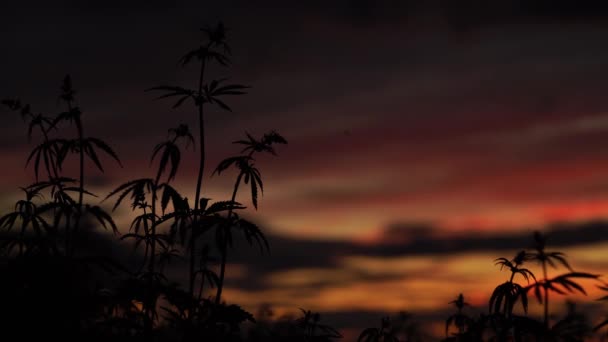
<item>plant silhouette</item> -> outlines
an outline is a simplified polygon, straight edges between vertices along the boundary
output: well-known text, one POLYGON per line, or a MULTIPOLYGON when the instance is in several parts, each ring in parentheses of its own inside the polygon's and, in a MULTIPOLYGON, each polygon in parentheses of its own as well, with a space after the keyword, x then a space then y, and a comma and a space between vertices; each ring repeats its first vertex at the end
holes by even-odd
MULTIPOLYGON (((599 323, 594 326, 593 329, 594 332, 600 331, 605 329, 606 326, 608 326, 608 318, 606 318, 599 323)), ((608 292, 608 286, 605 284, 603 284, 598 286, 599 289, 605 292, 608 292)), ((598 301, 608 301, 608 295, 606 295, 598 299, 598 301)), ((602 336, 602 340, 604 340, 607 336, 608 338, 608 333, 604 332, 602 336)))
MULTIPOLYGON (((67 156, 70 152, 78 154, 79 160, 79 186, 78 197, 74 227, 72 232, 66 231, 66 255, 73 255, 76 242, 72 240, 77 237, 80 226, 81 219, 87 208, 89 213, 101 220, 108 220, 111 222, 110 216, 98 207, 85 207, 83 202, 86 191, 84 186, 85 178, 85 154, 96 165, 99 170, 103 172, 103 168, 96 151, 97 148, 116 160, 120 166, 120 161, 116 153, 106 143, 99 139, 91 137, 85 138, 83 121, 81 120, 82 113, 79 107, 75 106, 75 91, 72 86, 71 76, 67 75, 64 79, 61 88, 60 100, 64 101, 67 107, 67 111, 59 113, 52 123, 52 127, 56 127, 59 123, 65 122, 74 123, 77 133, 77 138, 73 139, 63 140, 60 148, 58 152, 57 161, 60 169, 67 156)), ((65 229, 71 229, 67 225, 65 229)))
POLYGON ((381 319, 381 324, 380 328, 368 328, 362 331, 357 341, 360 342, 397 342, 399 341, 392 329, 389 317, 385 317, 381 319))
MULTIPOLYGON (((495 259, 495 265, 499 265, 501 269, 508 269, 511 273, 508 281, 496 287, 489 299, 489 315, 481 315, 476 319, 463 313, 464 307, 468 306, 461 293, 456 300, 451 302, 457 308, 457 312, 446 320, 446 336, 448 335, 450 326, 454 325, 458 328, 458 332, 452 334, 446 341, 548 341, 583 341, 591 335, 593 329, 588 320, 583 314, 576 312, 574 304, 569 303, 567 314, 552 325, 547 324, 549 314, 546 295, 543 302, 543 294, 549 290, 561 294, 578 292, 586 294, 585 288, 572 279, 584 279, 597 280, 598 276, 590 273, 573 271, 567 262, 563 253, 557 252, 545 252, 545 238, 539 233, 535 231, 534 236, 535 247, 533 251, 521 250, 513 259, 501 258, 495 259), (551 278, 545 277, 547 272, 543 272, 543 279, 539 279, 527 268, 523 267, 525 263, 532 261, 541 263, 541 268, 546 271, 546 267, 542 268, 542 263, 538 260, 542 260, 553 267, 556 261, 569 268, 570 272, 551 278), (542 322, 528 316, 528 291, 534 291, 535 296, 544 309, 542 322), (514 308, 519 300, 524 315, 514 314, 514 308), (526 287, 514 281, 517 274, 527 282, 526 287)), ((594 328, 601 329, 601 324, 594 328)))
POLYGON ((79 227, 96 225, 116 232, 117 228, 111 216, 100 207, 84 202, 84 195, 95 196, 84 187, 84 153, 103 171, 95 149, 102 150, 120 163, 116 154, 105 142, 96 138, 84 137, 80 110, 72 106, 74 92, 68 75, 62 83, 60 98, 68 103, 68 112, 61 112, 53 119, 42 114, 33 114, 30 104, 22 105, 19 99, 1 101, 11 110, 16 111, 25 119, 29 120, 27 134, 30 141, 36 129, 42 134, 42 142, 35 147, 27 158, 26 167, 33 161, 36 182, 22 189, 26 198, 18 201, 13 212, 0 217, 0 228, 2 239, 0 270, 9 280, 2 283, 0 294, 3 307, 0 316, 8 335, 19 336, 27 340, 47 336, 61 336, 68 339, 94 337, 98 320, 103 310, 99 307, 104 280, 117 272, 123 272, 124 268, 110 259, 99 256, 79 256, 74 253, 78 250, 78 237, 88 234, 79 227), (61 176, 63 163, 71 151, 80 154, 79 179, 61 176), (58 123, 66 119, 76 120, 78 128, 78 139, 69 139, 53 136, 57 131, 58 123), (47 180, 41 180, 41 166, 45 171, 47 180), (37 329, 33 330, 27 324, 35 324, 37 329), (78 200, 74 199, 72 193, 78 193, 78 200))
POLYGON ((495 265, 500 265, 501 269, 508 268, 511 273, 510 279, 506 282, 496 288, 491 296, 489 305, 490 309, 490 314, 495 313, 500 313, 504 315, 508 318, 512 315, 514 306, 518 299, 521 301, 522 307, 525 313, 527 313, 528 307, 528 301, 526 288, 517 283, 513 282, 515 275, 520 275, 529 283, 530 279, 536 280, 534 274, 526 268, 521 267, 525 261, 530 259, 531 255, 524 251, 520 251, 511 261, 505 258, 499 258, 495 260, 495 265))
POLYGON ((403 311, 398 313, 398 315, 392 319, 389 317, 383 317, 379 328, 376 327, 364 329, 359 336, 357 342, 382 342, 386 341, 403 342, 407 342, 420 341, 424 338, 420 331, 416 323, 413 322, 409 313, 403 311))
MULTIPOLYGON (((272 145, 277 143, 282 144, 287 144, 287 141, 280 135, 274 131, 264 135, 260 140, 254 139, 250 134, 246 133, 248 140, 240 140, 233 143, 245 145, 241 152, 248 152, 248 154, 224 159, 215 169, 214 173, 220 174, 233 165, 239 170, 232 194, 231 201, 236 203, 236 198, 239 187, 242 180, 246 184, 250 183, 251 193, 251 200, 256 210, 258 205, 258 188, 263 192, 263 184, 259 170, 254 165, 254 159, 253 157, 256 152, 266 152, 277 155, 272 145)), ((231 243, 230 225, 221 227, 221 233, 218 241, 221 254, 221 262, 219 282, 216 295, 216 305, 220 302, 223 287, 227 257, 227 248, 231 243)), ((251 245, 253 238, 263 248, 269 249, 268 242, 257 226, 235 216, 236 227, 242 228, 242 230, 251 245)), ((233 207, 228 212, 228 217, 231 221, 233 214, 233 207)))
POLYGON ((305 341, 325 342, 329 342, 335 339, 342 338, 342 335, 335 329, 328 325, 321 323, 321 317, 319 313, 315 313, 311 311, 300 308, 303 316, 296 320, 297 327, 303 331, 305 341))
MULTIPOLYGON (((237 171, 233 185, 227 192, 228 199, 211 200, 203 183, 206 161, 205 116, 213 106, 222 111, 231 111, 227 97, 246 94, 247 86, 229 83, 227 79, 208 79, 207 71, 213 66, 229 67, 231 53, 224 25, 201 29, 205 38, 199 47, 185 54, 180 60, 181 66, 198 63, 198 81, 195 88, 165 85, 147 89, 162 92, 158 99, 175 99, 171 107, 176 108, 191 102, 197 119, 198 134, 193 134, 185 123, 168 129, 166 138, 151 147, 149 175, 131 177, 108 193, 99 204, 97 195, 87 189, 88 165, 104 172, 107 168, 104 158, 112 159, 122 168, 118 155, 106 141, 88 135, 71 77, 66 75, 60 87, 59 102, 65 109, 53 116, 40 114, 17 98, 5 99, 2 104, 26 122, 28 142, 37 139, 24 164, 33 171, 33 183, 20 188, 23 195, 8 212, 0 215, 0 271, 3 276, 0 286, 0 318, 4 334, 21 340, 144 341, 265 341, 334 341, 344 337, 339 331, 321 318, 321 313, 300 308, 300 316, 286 316, 273 321, 269 312, 258 318, 236 303, 227 303, 225 293, 229 253, 240 233, 250 246, 257 246, 263 254, 270 251, 270 245, 262 229, 243 214, 246 202, 258 209, 264 185, 259 165, 263 155, 277 156, 277 145, 287 144, 287 140, 274 130, 257 137, 246 132, 244 139, 233 141, 240 151, 221 161, 209 176, 220 176, 231 170, 237 171), (183 192, 175 186, 182 163, 190 146, 197 153, 198 168, 195 188, 183 192), (119 229, 113 215, 122 206, 129 207, 133 218, 127 228, 119 229), (121 259, 118 240, 131 242, 129 260, 121 259), (186 281, 170 272, 173 265, 186 267, 186 281), (193 204, 184 196, 186 192, 195 194, 193 204), (112 231, 112 239, 98 233, 103 230, 112 231), (99 246, 105 246, 112 252, 98 253, 99 246), (103 206, 113 200, 108 211, 103 206), (67 161, 75 158, 75 167, 67 161)), ((495 287, 481 315, 473 316, 471 307, 460 293, 451 303, 456 311, 445 320, 445 341, 585 341, 598 332, 605 334, 608 320, 588 317, 569 301, 564 315, 558 318, 549 292, 562 295, 587 292, 581 281, 599 281, 599 275, 573 270, 563 253, 548 250, 546 236, 535 231, 533 249, 520 251, 511 259, 501 257, 494 260, 494 265, 510 272, 507 281, 495 287), (529 316, 528 309, 531 292, 544 309, 541 319, 529 316), (532 273, 530 263, 538 264, 542 272, 532 273), (566 273, 550 275, 550 271, 565 267, 566 273)), ((403 342, 428 340, 408 313, 402 312, 395 316, 384 316, 379 325, 364 329, 358 335, 358 342, 403 342)), ((604 282, 598 288, 608 291, 604 282)))
POLYGON ((465 307, 470 306, 470 304, 465 301, 463 294, 459 294, 457 298, 448 304, 453 304, 457 311, 457 312, 447 318, 445 325, 445 332, 447 337, 449 334, 449 329, 452 324, 458 329, 456 336, 460 335, 464 335, 468 328, 473 324, 473 320, 467 315, 463 311, 465 307))
POLYGON ((527 287, 527 290, 533 290, 536 297, 539 303, 543 304, 544 309, 543 322, 546 329, 549 329, 549 292, 552 291, 558 294, 565 294, 568 292, 572 293, 577 291, 586 295, 585 289, 579 284, 572 279, 596 279, 600 276, 583 272, 575 272, 570 266, 566 259, 564 254, 560 252, 548 252, 545 250, 546 244, 546 238, 538 231, 534 233, 534 252, 531 253, 530 258, 541 265, 543 273, 543 279, 527 287), (547 267, 557 268, 557 264, 561 264, 571 272, 549 279, 547 267))
MULTIPOLYGON (((176 97, 178 101, 174 103, 173 108, 179 107, 186 101, 191 99, 197 109, 199 128, 199 148, 200 154, 194 204, 194 215, 193 226, 198 225, 203 176, 205 165, 205 104, 215 104, 224 110, 231 111, 231 109, 221 98, 225 96, 242 95, 247 87, 239 84, 225 84, 226 79, 212 80, 205 85, 205 71, 210 62, 215 62, 224 67, 229 65, 231 50, 226 41, 226 29, 221 21, 216 27, 206 27, 200 30, 206 35, 206 40, 197 48, 188 52, 181 58, 180 63, 185 66, 196 59, 200 64, 200 70, 197 89, 190 89, 178 86, 164 85, 148 89, 167 92, 159 97, 159 99, 176 97)), ((192 233, 189 243, 190 262, 189 289, 191 294, 195 295, 195 272, 197 240, 192 233)))

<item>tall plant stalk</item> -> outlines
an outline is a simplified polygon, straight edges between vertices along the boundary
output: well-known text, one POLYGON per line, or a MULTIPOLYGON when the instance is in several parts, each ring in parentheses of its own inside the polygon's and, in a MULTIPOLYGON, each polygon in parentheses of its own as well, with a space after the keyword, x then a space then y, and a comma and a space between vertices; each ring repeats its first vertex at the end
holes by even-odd
MULTIPOLYGON (((247 134, 247 140, 240 140, 233 143, 245 145, 241 153, 248 151, 248 154, 229 158, 222 161, 215 170, 218 174, 225 170, 232 165, 236 166, 240 171, 235 182, 231 198, 231 203, 236 203, 236 197, 243 177, 246 184, 249 183, 251 188, 251 199, 256 211, 257 207, 258 187, 263 192, 263 184, 259 170, 253 164, 254 159, 253 156, 255 152, 265 152, 276 155, 273 144, 287 144, 287 141, 280 135, 274 131, 263 135, 260 140, 254 139, 251 135, 247 134)), ((221 259, 219 281, 215 301, 216 305, 220 303, 223 289, 227 259, 228 238, 227 238, 229 227, 225 227, 226 231, 220 245, 221 259)), ((228 212, 228 225, 232 225, 232 219, 234 206, 231 206, 228 212)))
POLYGON ((182 65, 188 64, 191 60, 196 59, 200 61, 200 68, 197 88, 193 90, 174 86, 164 86, 154 87, 148 90, 161 90, 169 92, 158 98, 179 97, 173 108, 178 107, 188 99, 192 99, 197 109, 199 129, 199 145, 200 151, 199 166, 195 191, 195 199, 190 236, 187 248, 190 254, 189 261, 189 292, 194 299, 195 295, 197 240, 202 232, 201 221, 202 210, 201 203, 204 170, 206 157, 205 144, 205 103, 214 104, 227 111, 231 111, 230 107, 219 98, 226 95, 241 95, 246 86, 235 84, 224 84, 225 79, 211 81, 205 84, 205 72, 209 61, 214 61, 223 66, 228 66, 230 50, 227 44, 224 25, 220 23, 216 27, 201 29, 207 36, 207 42, 198 48, 187 53, 181 58, 182 65), (217 48, 223 48, 223 52, 217 51, 217 48))
MULTIPOLYGON (((199 135, 199 146, 200 152, 199 167, 196 186, 194 212, 195 212, 193 220, 194 224, 193 226, 197 228, 198 222, 198 214, 200 207, 200 201, 205 162, 205 142, 204 107, 202 99, 203 99, 203 84, 206 64, 206 60, 204 57, 201 61, 201 65, 198 86, 198 99, 197 103, 198 107, 199 135)), ((189 267, 189 292, 194 297, 196 272, 195 268, 196 256, 196 237, 193 229, 189 243, 190 256, 189 267)), ((209 43, 206 48, 207 50, 211 43, 209 43)))
MULTIPOLYGON (((75 119, 78 137, 79 153, 79 186, 78 209, 73 231, 72 232, 71 245, 67 256, 73 256, 75 249, 75 244, 76 236, 80 228, 80 224, 83 210, 84 180, 85 175, 84 166, 84 142, 83 135, 84 137, 83 126, 79 115, 77 115, 75 119)), ((68 108, 70 112, 73 110, 71 103, 71 101, 67 100, 68 108)))
POLYGON ((151 228, 150 226, 152 240, 151 243, 151 251, 148 269, 150 276, 154 276, 153 275, 155 271, 156 255, 156 227, 157 229, 156 203, 157 197, 156 192, 158 188, 158 178, 154 185, 154 190, 152 193, 151 216, 151 228))
POLYGON ((575 272, 570 266, 566 259, 564 254, 560 252, 546 252, 546 238, 539 232, 534 232, 534 247, 535 251, 531 254, 531 258, 538 262, 542 266, 543 278, 542 282, 536 282, 533 286, 534 292, 539 302, 543 302, 543 324, 547 332, 550 326, 549 309, 549 291, 552 290, 559 294, 564 294, 576 290, 584 294, 586 294, 582 286, 573 281, 572 279, 597 279, 598 275, 582 272, 575 272), (550 279, 548 277, 548 265, 556 269, 558 263, 570 271, 564 274, 559 275, 550 279), (560 290, 556 285, 562 286, 565 290, 560 290), (541 287, 543 292, 541 298, 541 287))
MULTIPOLYGON (((71 78, 68 74, 64 79, 61 89, 60 99, 66 103, 67 111, 58 115, 53 124, 54 127, 58 122, 65 120, 76 123, 77 137, 75 143, 64 145, 78 152, 79 158, 78 167, 79 177, 78 200, 76 206, 77 207, 75 220, 73 228, 66 224, 66 235, 65 239, 67 256, 74 256, 76 235, 78 232, 83 212, 84 192, 84 179, 85 175, 84 166, 85 142, 80 110, 73 106, 75 92, 72 86, 71 78)), ((60 164, 65 157, 68 149, 64 149, 63 156, 60 156, 60 164)))
MULTIPOLYGON (((215 300, 216 305, 220 304, 223 287, 225 276, 225 272, 227 260, 227 256, 228 238, 223 238, 220 247, 221 259, 219 279, 215 300)), ((235 203, 238 190, 243 175, 241 172, 237 177, 231 198, 231 202, 235 203)), ((231 224, 231 220, 233 213, 233 207, 231 206, 228 212, 228 224, 231 224)))

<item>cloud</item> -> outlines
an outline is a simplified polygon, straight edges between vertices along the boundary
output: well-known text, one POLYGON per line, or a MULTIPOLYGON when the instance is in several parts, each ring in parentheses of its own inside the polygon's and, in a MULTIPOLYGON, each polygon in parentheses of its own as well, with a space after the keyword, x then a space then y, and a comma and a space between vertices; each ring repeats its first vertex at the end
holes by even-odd
MULTIPOLYGON (((448 235, 435 227, 419 223, 409 224, 392 224, 376 243, 362 243, 346 241, 328 241, 287 237, 271 234, 267 236, 271 247, 270 255, 260 255, 256 248, 246 248, 246 241, 237 241, 234 245, 241 246, 230 251, 229 262, 236 264, 247 265, 247 275, 240 279, 231 282, 231 286, 253 290, 268 287, 267 277, 274 275, 282 275, 293 280, 284 280, 294 285, 300 285, 304 288, 318 288, 362 281, 379 282, 406 278, 414 266, 399 270, 398 266, 396 272, 384 271, 375 273, 370 271, 374 267, 372 263, 356 272, 357 260, 361 262, 380 262, 385 259, 386 266, 390 266, 392 261, 400 258, 411 261, 425 257, 437 258, 478 253, 490 255, 486 262, 491 269, 491 260, 509 252, 532 248, 532 230, 479 232, 474 231, 455 233, 448 235), (303 270, 320 276, 314 281, 304 273, 288 273, 303 270), (347 271, 353 265, 355 270, 347 271)), ((562 223, 549 226, 545 230, 550 248, 557 250, 594 245, 608 241, 608 222, 596 221, 582 224, 570 224, 562 223)))

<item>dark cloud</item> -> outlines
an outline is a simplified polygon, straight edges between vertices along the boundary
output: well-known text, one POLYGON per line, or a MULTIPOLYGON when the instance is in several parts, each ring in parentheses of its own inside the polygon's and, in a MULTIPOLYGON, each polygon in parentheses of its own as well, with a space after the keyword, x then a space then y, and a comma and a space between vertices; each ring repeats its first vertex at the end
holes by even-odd
MULTIPOLYGON (((267 235, 271 248, 270 255, 260 255, 256 248, 246 248, 246 241, 237 240, 235 249, 230 252, 229 261, 232 263, 246 265, 248 274, 245 281, 238 279, 230 282, 231 286, 253 290, 265 287, 264 276, 277 272, 299 269, 324 268, 329 269, 341 267, 340 260, 345 257, 358 256, 382 258, 389 258, 409 256, 442 256, 481 252, 491 253, 497 257, 512 257, 502 253, 533 248, 532 230, 479 232, 461 232, 452 236, 447 236, 431 225, 418 223, 408 224, 392 224, 386 231, 383 242, 368 245, 346 241, 330 241, 284 237, 271 234, 267 235)), ((571 224, 561 223, 552 225, 543 230, 547 237, 547 243, 550 249, 558 250, 562 248, 590 245, 608 241, 608 222, 594 221, 582 224, 571 224)), ((370 280, 375 281, 397 279, 402 279, 409 275, 375 275, 359 273, 360 280, 370 280)), ((310 289, 317 288, 327 285, 336 285, 335 282, 319 279, 310 289)))

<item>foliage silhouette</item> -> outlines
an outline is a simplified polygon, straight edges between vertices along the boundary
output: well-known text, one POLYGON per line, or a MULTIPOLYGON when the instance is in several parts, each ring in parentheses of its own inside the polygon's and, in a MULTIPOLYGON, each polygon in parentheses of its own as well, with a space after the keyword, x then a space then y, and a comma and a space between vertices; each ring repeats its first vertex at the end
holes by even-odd
POLYGON ((167 282, 167 278, 156 270, 162 265, 157 265, 158 261, 169 262, 171 258, 180 256, 178 250, 173 247, 173 241, 170 236, 159 232, 159 225, 164 221, 158 213, 159 209, 164 214, 170 202, 176 211, 184 206, 183 200, 180 194, 168 183, 175 178, 181 158, 181 154, 178 144, 178 140, 186 140, 186 147, 192 139, 187 126, 181 125, 174 129, 169 129, 169 139, 162 143, 157 144, 152 153, 151 162, 159 155, 159 164, 155 179, 147 178, 137 179, 124 183, 108 194, 107 199, 114 196, 118 196, 113 211, 117 208, 126 197, 130 194, 132 210, 138 210, 142 213, 134 218, 129 229, 129 233, 122 236, 122 239, 135 239, 134 247, 138 248, 142 243, 145 247, 142 265, 138 272, 138 276, 145 284, 142 288, 147 294, 142 298, 143 310, 143 326, 146 336, 151 336, 155 323, 158 319, 157 304, 167 282), (167 182, 160 183, 161 176, 166 172, 167 164, 170 164, 167 182))
POLYGON ((490 307, 490 314, 495 313, 501 313, 508 317, 512 315, 514 306, 518 299, 521 301, 522 307, 527 314, 528 306, 527 290, 519 284, 513 282, 515 275, 519 274, 529 283, 530 278, 536 281, 534 274, 526 268, 521 268, 525 260, 529 259, 531 256, 524 251, 520 251, 511 261, 505 258, 499 258, 495 260, 495 265, 500 265, 501 269, 508 268, 511 272, 510 280, 496 288, 490 298, 489 309, 490 307))
POLYGON ((368 328, 362 331, 358 338, 357 342, 399 342, 397 335, 397 331, 392 327, 391 322, 389 317, 382 317, 381 324, 380 328, 368 328))
MULTIPOLYGON (((222 109, 231 111, 230 107, 220 98, 225 96, 242 95, 247 87, 239 84, 223 84, 227 79, 213 80, 205 84, 205 71, 209 62, 215 61, 221 66, 228 66, 231 52, 226 40, 226 29, 221 21, 216 27, 206 27, 200 30, 206 35, 206 40, 197 48, 186 53, 180 60, 181 64, 185 66, 195 59, 200 62, 200 71, 197 89, 189 89, 182 87, 165 85, 154 87, 147 90, 165 91, 163 95, 159 96, 158 99, 178 97, 172 108, 180 107, 187 99, 192 99, 198 112, 199 134, 199 146, 200 154, 195 197, 193 227, 198 225, 203 175, 205 166, 205 135, 204 104, 216 104, 222 109), (217 51, 218 47, 223 51, 217 51)), ((190 294, 195 295, 195 271, 197 244, 196 234, 191 234, 188 250, 190 254, 189 283, 190 294)))
MULTIPOLYGON (((462 294, 453 302, 457 309, 457 313, 449 317, 446 323, 446 336, 452 323, 458 328, 458 332, 447 338, 446 341, 583 341, 591 336, 593 329, 587 318, 583 315, 575 311, 575 304, 569 303, 567 314, 552 325, 547 325, 548 305, 543 305, 544 315, 541 322, 528 316, 528 292, 533 290, 538 301, 543 304, 543 297, 544 292, 550 290, 559 294, 564 294, 578 292, 586 294, 584 287, 572 279, 584 279, 597 280, 599 276, 589 273, 572 271, 562 252, 553 252, 549 253, 545 251, 545 239, 540 233, 535 232, 534 237, 535 247, 533 252, 521 251, 512 259, 501 258, 495 259, 495 264, 512 272, 508 281, 496 287, 489 300, 489 315, 481 315, 475 319, 463 314, 463 308, 467 305, 462 294), (537 279, 531 270, 522 266, 527 262, 543 260, 550 265, 555 265, 556 260, 563 265, 567 265, 571 272, 566 273, 552 278, 537 279), (529 284, 525 286, 514 282, 516 275, 520 275, 529 284), (523 315, 514 314, 515 304, 520 300, 523 315)), ((601 327, 597 325, 596 330, 601 327)))
MULTIPOLYGON (((263 193, 263 184, 259 170, 254 165, 254 160, 253 155, 257 152, 266 152, 277 155, 272 145, 278 143, 287 145, 287 141, 280 135, 274 131, 263 135, 259 141, 254 139, 249 133, 246 133, 248 140, 240 140, 232 143, 246 145, 242 152, 248 151, 247 155, 236 156, 227 158, 220 162, 213 173, 220 174, 233 165, 239 170, 232 194, 231 201, 235 203, 238 190, 242 180, 246 184, 250 183, 251 191, 251 199, 256 211, 258 206, 258 187, 263 193)), ((217 241, 220 248, 221 256, 220 276, 216 296, 216 304, 220 302, 223 287, 227 257, 227 247, 231 245, 232 241, 229 226, 222 226, 221 232, 221 236, 217 241)), ((267 240, 255 224, 239 219, 237 215, 235 218, 236 226, 242 229, 250 245, 254 238, 259 246, 269 248, 267 240)), ((232 207, 228 212, 228 218, 232 220, 233 212, 232 207)))
POLYGON ((445 326, 445 332, 447 337, 448 335, 450 326, 453 324, 458 330, 456 336, 465 334, 468 328, 472 326, 473 322, 472 318, 471 318, 463 312, 464 308, 471 305, 469 303, 465 302, 463 294, 459 294, 457 298, 449 303, 454 305, 457 310, 457 312, 447 318, 445 326))
POLYGON ((534 283, 526 288, 527 291, 534 290, 534 294, 539 302, 543 304, 544 310, 543 322, 547 330, 549 327, 549 291, 564 295, 568 292, 572 293, 577 291, 586 294, 584 288, 579 284, 571 279, 587 278, 585 279, 596 279, 600 276, 583 272, 575 272, 566 260, 564 254, 560 252, 548 252, 545 250, 546 244, 546 238, 538 230, 534 234, 534 251, 529 258, 542 265, 543 279, 534 283), (557 269, 557 262, 567 268, 571 272, 550 279, 548 278, 547 265, 557 269), (540 296, 542 292, 544 298, 540 296))
POLYGON ((342 338, 342 335, 335 329, 328 325, 321 323, 321 317, 319 313, 315 313, 311 311, 300 308, 303 316, 296 320, 297 326, 300 329, 304 332, 305 341, 329 342, 333 340, 333 339, 342 338))
MULTIPOLYGON (((17 201, 12 211, 0 216, 0 271, 4 275, 0 286, 0 317, 5 335, 27 340, 53 339, 99 341, 333 341, 344 337, 335 328, 322 321, 319 313, 301 309, 301 317, 263 322, 237 304, 227 304, 223 295, 229 248, 233 247, 236 233, 242 234, 249 245, 257 245, 263 254, 271 249, 262 229, 241 214, 245 207, 236 197, 244 182, 253 207, 257 210, 264 185, 255 159, 265 153, 277 156, 276 145, 288 143, 277 131, 270 131, 258 139, 246 132, 246 138, 232 142, 242 148, 238 154, 222 160, 211 175, 220 175, 233 167, 237 172, 230 199, 214 201, 204 196, 203 179, 205 164, 205 105, 213 105, 222 110, 232 111, 225 97, 245 94, 247 86, 228 83, 227 79, 205 80, 205 72, 212 63, 225 67, 230 63, 230 47, 226 42, 226 28, 221 24, 201 29, 207 38, 199 47, 185 54, 179 61, 184 66, 196 61, 201 65, 196 89, 164 85, 148 89, 163 92, 158 99, 176 99, 172 106, 176 109, 192 99, 200 128, 196 138, 184 124, 168 129, 167 139, 152 147, 150 165, 155 167, 150 177, 134 178, 116 187, 102 201, 113 199, 112 212, 106 212, 103 206, 85 201, 98 197, 86 188, 85 160, 103 173, 106 168, 100 153, 122 165, 117 153, 103 140, 87 136, 71 78, 66 75, 61 86, 59 99, 66 108, 54 117, 34 113, 29 105, 16 98, 2 100, 3 104, 27 122, 27 137, 30 142, 38 133, 40 139, 27 157, 26 167, 33 167, 35 182, 22 188, 25 197, 17 201), (111 213, 127 203, 134 215, 128 230, 119 239, 132 241, 135 263, 132 269, 104 255, 88 255, 89 244, 95 244, 96 232, 105 229, 117 235, 120 231, 111 213), (181 151, 197 144, 200 154, 193 207, 174 185, 183 156, 181 151), (188 278, 186 286, 169 277, 167 264, 184 259, 188 267, 188 278), (68 176, 67 160, 74 154, 78 157, 77 177, 68 176), (66 123, 74 126, 76 135, 70 139, 62 135, 66 123), (247 339, 242 331, 246 325, 253 326, 247 339), (209 296, 208 288, 215 288, 215 297, 209 296)), ((512 260, 502 257, 494 260, 496 266, 510 271, 509 279, 495 288, 489 299, 487 313, 474 317, 464 311, 468 305, 462 293, 451 302, 457 311, 445 321, 446 341, 583 341, 608 326, 608 319, 591 326, 590 319, 570 305, 564 317, 550 322, 549 291, 559 294, 588 293, 579 280, 598 281, 599 275, 573 270, 562 252, 547 252, 545 236, 536 232, 533 251, 521 251, 512 260), (528 315, 530 291, 543 306, 542 322, 528 315), (542 270, 542 278, 536 276, 525 264, 537 262, 542 270), (548 269, 563 266, 568 272, 550 277, 548 269), (514 281, 526 280, 526 286, 514 281)), ((395 318, 382 318, 380 326, 365 329, 359 334, 358 341, 421 341, 423 337, 409 315, 402 313, 395 318)), ((608 291, 603 283, 599 288, 608 291)))
MULTIPOLYGON (((69 153, 77 153, 79 158, 79 194, 75 214, 75 222, 72 228, 66 225, 66 229, 72 229, 72 232, 66 231, 66 251, 67 255, 73 255, 75 247, 75 242, 73 239, 80 228, 81 219, 85 210, 84 202, 84 194, 86 193, 84 185, 85 179, 85 154, 96 165, 99 170, 103 172, 103 168, 95 150, 97 148, 104 152, 117 161, 118 164, 122 166, 118 157, 111 147, 101 140, 96 138, 90 137, 85 138, 84 133, 84 126, 81 118, 82 114, 81 110, 75 104, 75 91, 72 86, 71 76, 67 75, 64 79, 61 88, 61 92, 59 99, 65 102, 68 111, 59 113, 53 121, 52 127, 56 127, 59 123, 64 122, 74 123, 77 131, 77 139, 61 140, 61 144, 57 156, 57 162, 59 170, 69 153)), ((97 208, 90 213, 97 217, 102 217, 105 221, 109 216, 102 209, 97 208)))

